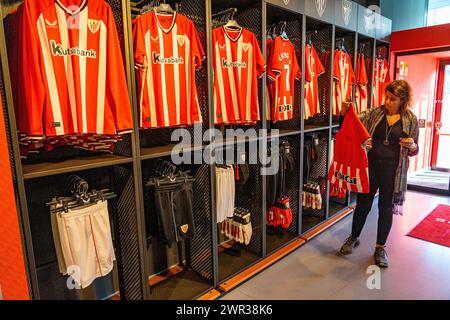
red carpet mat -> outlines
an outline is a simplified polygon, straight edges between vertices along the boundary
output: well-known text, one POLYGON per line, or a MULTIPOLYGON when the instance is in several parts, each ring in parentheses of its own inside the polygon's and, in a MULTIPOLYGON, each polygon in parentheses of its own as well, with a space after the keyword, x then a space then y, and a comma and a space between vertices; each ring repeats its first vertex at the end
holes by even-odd
POLYGON ((420 223, 407 235, 409 236, 418 238, 423 240, 450 247, 450 206, 446 205, 439 205, 420 223))

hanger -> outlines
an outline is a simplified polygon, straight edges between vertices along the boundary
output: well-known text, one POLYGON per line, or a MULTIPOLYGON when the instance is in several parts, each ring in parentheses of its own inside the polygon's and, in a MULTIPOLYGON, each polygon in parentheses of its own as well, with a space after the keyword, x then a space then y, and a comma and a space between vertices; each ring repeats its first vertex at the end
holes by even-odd
POLYGON ((307 45, 308 43, 311 47, 312 45, 312 36, 318 33, 318 31, 316 30, 311 30, 313 31, 309 31, 306 33, 307 39, 307 45))
POLYGON ((224 28, 237 30, 241 30, 243 28, 236 22, 238 21, 234 20, 234 16, 237 11, 237 9, 236 8, 232 8, 231 12, 230 17, 227 22, 224 26, 224 28))
POLYGON ((154 7, 154 8, 157 13, 161 13, 172 14, 172 16, 175 12, 168 3, 167 5, 165 0, 164 0, 162 4, 161 2, 158 6, 154 7))
POLYGON ((283 39, 288 40, 288 37, 285 30, 286 28, 287 22, 285 21, 280 22, 282 23, 282 26, 280 31, 280 35, 283 39))

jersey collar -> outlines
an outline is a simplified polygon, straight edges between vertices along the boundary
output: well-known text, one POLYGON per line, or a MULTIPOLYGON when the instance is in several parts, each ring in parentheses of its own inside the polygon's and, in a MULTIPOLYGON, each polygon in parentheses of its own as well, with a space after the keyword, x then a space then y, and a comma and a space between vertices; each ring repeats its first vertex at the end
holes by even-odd
POLYGON ((86 7, 88 0, 83 0, 81 4, 78 8, 77 10, 73 11, 69 10, 68 8, 64 6, 60 0, 55 0, 56 3, 65 11, 70 15, 73 15, 71 16, 78 14, 80 12, 86 7))
POLYGON ((153 9, 155 16, 155 18, 157 22, 158 27, 165 33, 169 33, 175 25, 176 17, 177 12, 176 11, 174 12, 171 26, 167 29, 163 28, 159 21, 158 16, 159 15, 173 16, 171 14, 167 14, 157 13, 155 8, 153 9))
POLYGON ((224 25, 223 27, 222 27, 225 34, 232 42, 234 42, 238 41, 242 34, 243 30, 243 29, 241 26, 239 33, 236 38, 231 37, 228 33, 226 28, 225 27, 224 25))

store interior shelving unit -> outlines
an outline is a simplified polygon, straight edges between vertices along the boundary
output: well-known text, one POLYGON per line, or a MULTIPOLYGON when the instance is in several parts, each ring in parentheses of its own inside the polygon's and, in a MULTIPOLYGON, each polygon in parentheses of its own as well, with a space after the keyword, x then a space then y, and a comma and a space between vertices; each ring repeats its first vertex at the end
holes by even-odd
MULTIPOLYGON (((248 139, 220 141, 210 145, 201 139, 207 130, 216 128, 222 131, 229 128, 278 129, 278 133, 253 137, 249 139, 272 144, 288 140, 294 153, 295 169, 287 181, 286 192, 290 199, 293 218, 290 228, 283 233, 275 232, 266 226, 267 195, 267 178, 261 174, 262 163, 250 164, 250 179, 244 186, 237 185, 237 205, 249 209, 252 214, 253 235, 249 246, 240 246, 240 257, 226 254, 227 248, 235 245, 220 234, 215 213, 215 167, 207 164, 183 165, 183 169, 191 170, 196 179, 194 186, 194 217, 196 236, 170 248, 161 245, 151 234, 147 214, 149 206, 145 182, 154 161, 158 158, 169 160, 177 141, 171 141, 172 129, 139 130, 137 85, 134 74, 134 62, 131 23, 133 16, 130 0, 107 0, 113 11, 122 48, 130 99, 133 107, 134 130, 116 145, 114 154, 89 156, 80 154, 56 161, 57 153, 45 153, 33 162, 21 161, 7 57, 7 35, 11 30, 6 20, 0 25, 1 59, 1 94, 7 126, 13 175, 18 201, 26 262, 31 294, 34 299, 108 299, 114 297, 124 299, 193 299, 227 282, 291 246, 303 242, 302 237, 328 225, 338 215, 348 209, 355 198, 353 193, 344 200, 330 199, 326 177, 329 168, 331 139, 339 127, 331 112, 333 54, 324 63, 325 72, 319 79, 320 115, 304 121, 304 78, 295 83, 295 98, 294 119, 282 122, 261 121, 253 126, 215 126, 213 114, 213 76, 211 31, 217 24, 211 14, 233 7, 237 9, 235 17, 239 24, 255 33, 264 56, 266 56, 266 27, 286 20, 286 33, 294 45, 301 70, 305 70, 304 54, 308 32, 313 31, 312 42, 316 49, 334 51, 337 38, 343 38, 346 49, 354 59, 354 68, 358 51, 363 50, 367 59, 370 96, 373 80, 373 62, 379 47, 384 57, 389 57, 390 20, 377 16, 382 23, 379 30, 366 23, 377 14, 348 0, 328 0, 322 13, 312 0, 287 1, 283 0, 191 0, 166 1, 194 22, 207 57, 196 77, 196 82, 203 122, 197 129, 192 126, 184 128, 196 138, 183 150, 184 154, 199 155, 206 150, 218 150, 239 142, 248 147, 248 139), (69 194, 68 176, 75 173, 90 183, 92 187, 107 187, 118 194, 118 198, 110 202, 110 215, 117 260, 116 266, 110 276, 97 279, 93 285, 83 290, 67 290, 66 280, 58 271, 50 224, 50 215, 45 204, 51 197, 69 194), (303 169, 305 162, 304 146, 314 135, 320 138, 318 160, 311 164, 310 178, 322 185, 323 207, 319 210, 303 209, 301 202, 304 178, 303 169)), ((259 82, 259 100, 261 119, 266 119, 266 99, 265 90, 268 79, 264 75, 259 82)), ((2 17, 6 17, 20 1, 1 0, 2 17)))

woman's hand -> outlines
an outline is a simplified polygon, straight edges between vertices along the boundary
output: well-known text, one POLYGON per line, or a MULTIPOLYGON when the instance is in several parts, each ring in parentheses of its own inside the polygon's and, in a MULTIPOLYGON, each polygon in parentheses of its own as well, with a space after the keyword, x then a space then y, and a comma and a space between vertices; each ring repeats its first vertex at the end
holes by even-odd
POLYGON ((345 116, 345 115, 352 104, 352 102, 350 101, 345 101, 347 102, 343 102, 341 106, 341 115, 344 116, 345 116))
POLYGON ((405 148, 412 152, 416 150, 417 149, 417 145, 415 143, 413 138, 400 138, 400 145, 405 148))

